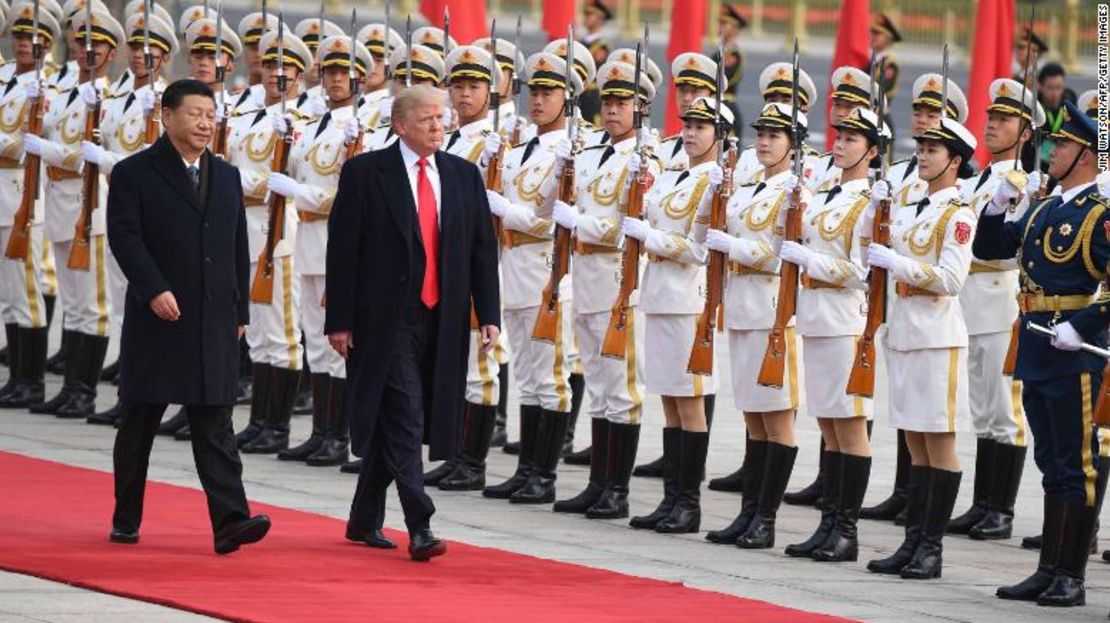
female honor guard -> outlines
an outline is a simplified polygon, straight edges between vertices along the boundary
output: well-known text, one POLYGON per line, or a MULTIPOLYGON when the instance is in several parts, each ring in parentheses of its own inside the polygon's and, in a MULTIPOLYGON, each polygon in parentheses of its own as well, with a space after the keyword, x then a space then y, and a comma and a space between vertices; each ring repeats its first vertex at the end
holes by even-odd
MULTIPOLYGON (((167 84, 160 76, 156 85, 151 84, 179 47, 171 24, 154 14, 149 19, 142 13, 136 13, 128 19, 126 26, 130 73, 133 79, 126 91, 114 93, 114 97, 104 103, 106 113, 100 128, 103 146, 91 141, 82 141, 82 157, 87 163, 98 166, 105 176, 109 178, 115 165, 121 160, 148 147, 146 132, 149 118, 155 108, 156 99, 167 84), (152 68, 147 70, 146 63, 144 32, 149 32, 149 46, 152 68)), ((113 311, 110 322, 111 334, 120 335, 127 283, 114 257, 108 256, 108 291, 113 311)), ((115 424, 121 414, 118 401, 116 405, 107 411, 89 416, 88 423, 115 424)), ((160 134, 161 127, 159 119, 156 126, 160 134)))
MULTIPOLYGON (((776 62, 766 67, 760 74, 759 85, 764 104, 777 103, 790 106, 794 80, 791 63, 787 62, 776 62)), ((745 149, 741 152, 734 174, 735 183, 740 186, 757 183, 767 179, 757 155, 757 149, 753 146, 745 149)), ((799 111, 805 115, 818 98, 818 92, 812 79, 805 70, 799 69, 798 88, 799 111)), ((807 146, 805 155, 806 161, 803 177, 804 183, 810 184, 817 168, 817 161, 819 154, 807 146)))
MULTIPOLYGON (((576 206, 556 200, 552 216, 559 225, 578 233, 572 270, 574 292, 575 326, 592 417, 609 420, 606 486, 596 503, 585 513, 588 518, 626 518, 628 488, 638 443, 643 392, 640 360, 642 333, 635 319, 638 293, 633 293, 629 300, 627 337, 622 359, 602 356, 602 349, 622 276, 621 219, 626 212, 632 182, 644 166, 649 185, 661 170, 657 160, 634 151, 643 140, 637 138, 633 120, 636 106, 649 106, 656 92, 648 75, 635 76, 635 67, 615 61, 598 70, 604 126, 612 144, 587 149, 575 158, 575 168, 583 174, 576 176, 576 206)), ((557 418, 545 425, 541 419, 538 449, 545 463, 537 459, 537 472, 543 474, 548 465, 554 466, 566 427, 566 418, 557 418)), ((560 159, 565 162, 571 154, 560 153, 560 159)))
POLYGON ((47 413, 70 418, 86 418, 95 412, 96 389, 107 348, 110 311, 107 290, 107 249, 105 209, 107 185, 103 178, 99 179, 98 198, 83 198, 81 144, 86 126, 86 117, 100 101, 109 97, 107 71, 124 36, 122 27, 106 12, 93 10, 75 16, 71 23, 82 51, 78 55, 81 85, 53 96, 44 121, 44 139, 27 133, 24 138, 24 150, 41 156, 45 164, 48 181, 45 186, 46 236, 54 245, 65 325, 70 342, 66 350, 66 378, 61 392, 52 400, 30 407, 33 413, 47 413), (88 244, 88 267, 70 268, 69 258, 76 244, 88 244), (87 218, 88 233, 75 231, 82 217, 87 218), (91 55, 85 52, 86 36, 90 37, 91 55), (85 201, 95 201, 87 214, 85 201))
MULTIPOLYGON (((513 371, 520 395, 520 450, 518 467, 512 478, 504 483, 486 488, 482 495, 493 498, 507 498, 526 483, 531 469, 539 424, 544 412, 565 413, 573 406, 568 357, 573 341, 571 302, 572 290, 569 276, 558 285, 559 324, 554 342, 535 340, 532 335, 543 300, 543 292, 551 277, 553 259, 551 208, 557 192, 558 175, 557 152, 573 153, 566 133, 567 119, 564 115, 567 80, 575 93, 580 93, 584 85, 577 71, 567 71, 565 59, 549 53, 538 53, 526 60, 529 107, 537 135, 526 143, 513 148, 506 157, 503 195, 488 190, 491 212, 502 219, 502 295, 504 325, 513 353, 513 371)), ((599 497, 605 483, 606 460, 591 463, 590 486, 576 502, 560 501, 555 504, 554 511, 584 513, 599 497)), ((602 418, 592 419, 595 447, 603 451, 607 444, 609 421, 602 418)), ((470 459, 484 458, 480 452, 470 459)))
MULTIPOLYGON (((350 75, 350 40, 347 36, 325 38, 317 50, 317 62, 323 69, 322 92, 327 98, 329 109, 322 117, 307 124, 301 137, 290 152, 288 174, 270 173, 268 189, 293 201, 300 223, 297 230, 294 265, 300 284, 299 309, 311 379, 313 398, 312 433, 304 443, 277 453, 280 460, 304 461, 311 466, 339 465, 347 460, 349 441, 346 407, 347 382, 345 361, 328 343, 324 333, 325 265, 328 220, 337 187, 340 170, 347 159, 361 152, 368 111, 363 107, 355 117, 354 103, 359 89, 352 90, 350 75)), ((367 74, 373 62, 363 44, 355 42, 355 81, 367 74)))
MULTIPOLYGON (((641 307, 645 320, 645 384, 649 390, 661 396, 666 420, 663 430, 664 499, 651 515, 633 518, 631 525, 637 528, 652 528, 661 533, 696 533, 700 526, 700 483, 703 478, 709 435, 703 397, 716 391, 716 376, 688 373, 686 353, 690 353, 697 335, 697 320, 705 306, 705 262, 708 254, 703 243, 709 220, 708 207, 724 175, 716 160, 721 146, 716 133, 717 109, 709 97, 696 99, 682 116, 684 124, 682 143, 690 164, 685 170, 666 170, 644 199, 646 220, 624 217, 623 235, 642 241, 650 259, 641 282, 641 307)), ((731 133, 732 111, 723 105, 719 115, 725 132, 731 133)))
MULTIPOLYGON (((276 240, 272 255, 273 275, 272 299, 268 302, 251 302, 251 321, 246 334, 253 366, 254 388, 252 394, 250 424, 236 436, 243 453, 274 454, 288 447, 289 423, 300 378, 303 351, 299 337, 298 300, 301 283, 295 278, 293 256, 297 222, 295 210, 285 209, 282 240, 276 240)), ((228 139, 228 161, 239 169, 247 214, 252 280, 258 273, 260 262, 268 260, 266 246, 272 218, 267 200, 269 194, 268 181, 272 172, 275 147, 290 132, 295 140, 302 135, 308 118, 294 108, 300 75, 312 68, 313 60, 305 43, 288 31, 282 33, 282 63, 278 63, 278 31, 270 31, 260 40, 266 96, 263 107, 251 112, 242 111, 228 139), (285 72, 279 79, 279 69, 285 72)))
MULTIPOLYGON (((31 112, 30 99, 39 98, 40 111, 45 111, 45 89, 39 78, 45 82, 45 72, 37 73, 33 47, 34 7, 28 3, 13 9, 10 15, 13 58, 0 68, 0 81, 3 90, 0 96, 0 255, 0 319, 4 321, 8 353, 9 380, 0 390, 0 408, 23 408, 44 401, 44 382, 49 322, 42 289, 43 255, 43 210, 41 201, 32 202, 33 214, 27 214, 29 228, 27 250, 23 257, 8 257, 7 251, 24 195, 33 200, 35 191, 24 188, 24 167, 28 165, 24 154, 25 132, 31 112)), ((60 29, 54 18, 40 7, 37 36, 44 55, 51 47, 60 29)))
MULTIPOLYGON (((781 263, 777 256, 793 191, 800 182, 792 171, 793 158, 805 157, 792 149, 792 108, 786 104, 767 104, 751 126, 757 130, 756 153, 763 168, 764 182, 741 187, 729 201, 727 232, 711 228, 705 242, 710 249, 729 254, 730 268, 725 294, 725 323, 728 330, 733 392, 737 408, 742 410, 749 435, 743 465, 743 500, 741 512, 727 528, 706 534, 710 542, 734 544, 746 549, 770 548, 774 545, 775 519, 797 455, 794 434, 794 418, 798 403, 796 338, 793 326, 786 327, 785 377, 781 388, 761 386, 757 380, 775 316, 781 263)), ((798 131, 805 135, 808 127, 804 113, 797 112, 798 131)), ((801 193, 801 205, 810 203, 811 194, 803 186, 801 193)))
MULTIPOLYGON (((891 426, 902 430, 912 458, 907 487, 905 539, 893 556, 868 562, 870 572, 901 575, 904 579, 928 579, 940 577, 942 565, 942 540, 954 506, 962 474, 956 452, 956 431, 966 430, 970 416, 967 367, 968 347, 967 331, 958 296, 968 276, 971 260, 971 241, 976 222, 975 215, 960 198, 957 177, 968 175, 977 140, 960 123, 944 117, 938 125, 916 136, 917 170, 927 186, 926 195, 916 206, 904 206, 892 213, 891 248, 872 243, 866 251, 868 264, 887 269, 896 287, 888 309, 886 337, 891 426)), ((877 201, 887 197, 886 182, 876 182, 867 217, 873 216, 877 201)))
MULTIPOLYGON (((1011 536, 1015 502, 1025 462, 1028 437, 1024 411, 1020 402, 1021 384, 1003 371, 1011 341, 1011 329, 1017 317, 1018 266, 1016 259, 992 262, 973 258, 968 279, 959 297, 969 335, 969 384, 977 389, 970 396, 971 421, 977 438, 974 482, 973 505, 967 512, 949 522, 948 533, 967 534, 976 540, 1005 539, 1011 536)), ((1016 155, 1044 122, 1044 114, 1033 90, 1024 90, 1019 83, 1009 79, 997 79, 990 86, 991 103, 987 109, 987 122, 984 140, 992 161, 979 177, 966 181, 963 186, 963 199, 977 215, 994 199, 1001 184, 1022 184, 1026 179, 1016 155)), ((1007 208, 1007 220, 1019 220, 1029 205, 1022 192, 1019 201, 1007 208)))
POLYGON ((803 543, 787 546, 785 554, 795 557, 810 557, 818 561, 855 561, 858 554, 856 523, 869 478, 871 455, 867 424, 871 416, 871 401, 845 392, 856 355, 856 345, 866 323, 866 269, 861 258, 861 245, 871 237, 872 224, 863 217, 871 201, 868 177, 869 166, 878 166, 881 140, 889 138, 889 131, 874 112, 861 106, 834 124, 837 134, 833 154, 840 183, 819 194, 803 215, 801 243, 786 240, 781 247, 780 258, 804 268, 797 308, 797 327, 803 338, 803 359, 807 413, 817 418, 824 442, 821 457, 821 520, 814 534, 803 543))

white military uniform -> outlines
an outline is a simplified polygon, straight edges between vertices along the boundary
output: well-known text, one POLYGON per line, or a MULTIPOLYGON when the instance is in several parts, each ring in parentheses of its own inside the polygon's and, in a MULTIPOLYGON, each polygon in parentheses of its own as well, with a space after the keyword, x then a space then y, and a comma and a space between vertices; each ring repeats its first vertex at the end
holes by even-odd
POLYGON ((23 134, 30 108, 23 85, 36 79, 34 70, 17 75, 15 62, 0 67, 0 319, 6 324, 15 324, 23 328, 41 328, 47 326, 42 287, 43 209, 42 192, 35 204, 27 257, 22 260, 8 258, 4 253, 13 229, 14 218, 21 204, 23 193, 23 134))
MULTIPOLYGON (((575 253, 571 271, 574 291, 575 332, 590 402, 591 417, 608 419, 612 423, 639 424, 643 399, 642 362, 642 330, 636 316, 639 293, 635 291, 629 299, 629 333, 624 360, 601 357, 601 348, 609 325, 612 307, 616 303, 622 273, 621 220, 626 212, 627 191, 629 187, 626 163, 635 149, 635 137, 611 145, 597 146, 583 150, 576 159, 576 206, 579 212, 575 253)), ((661 170, 656 159, 648 158, 643 163, 649 175, 657 178, 661 170)))
MULTIPOLYGON (((781 238, 781 231, 775 232, 784 222, 790 199, 784 186, 792 171, 787 170, 763 182, 740 187, 730 200, 728 206, 727 232, 736 238, 729 255, 730 269, 725 291, 725 324, 728 330, 733 393, 737 408, 745 412, 770 412, 797 408, 799 404, 797 345, 793 318, 786 330, 787 351, 783 387, 777 388, 758 385, 757 379, 775 317, 781 263, 775 250, 781 238)), ((803 188, 802 203, 810 203, 812 195, 803 188)))
POLYGON ((803 215, 802 236, 803 244, 816 254, 806 265, 798 298, 796 318, 798 332, 803 338, 803 363, 805 374, 805 396, 808 415, 820 418, 871 417, 871 400, 847 394, 846 387, 855 357, 856 345, 866 322, 866 270, 861 259, 861 238, 870 238, 869 226, 865 232, 863 215, 870 202, 868 179, 861 178, 834 186, 835 192, 819 192, 803 215))
POLYGON ((889 271, 896 285, 887 320, 887 353, 891 426, 908 431, 939 433, 966 430, 970 416, 967 363, 968 359, 968 333, 958 296, 967 279, 972 257, 971 244, 976 223, 975 214, 961 201, 957 187, 951 186, 928 196, 929 203, 917 215, 917 206, 902 207, 892 215, 891 236, 892 250, 914 261, 912 266, 889 271))
POLYGON ((565 131, 552 131, 534 138, 508 152, 503 173, 503 195, 513 204, 502 219, 503 233, 501 264, 503 313, 505 329, 511 347, 513 372, 522 405, 537 406, 550 411, 569 412, 571 408, 571 393, 568 383, 570 370, 569 355, 573 347, 572 280, 566 275, 559 287, 560 318, 562 322, 554 344, 532 339, 532 333, 541 304, 543 292, 550 279, 553 256, 553 225, 550 219, 550 203, 557 189, 555 146, 565 135, 565 131))
MULTIPOLYGON (((1016 296, 1019 290, 1017 260, 982 261, 973 257, 969 275, 959 297, 969 337, 968 365, 970 376, 969 381, 977 388, 969 395, 973 430, 978 437, 989 438, 1000 443, 1025 447, 1028 442, 1028 431, 1021 399, 1021 382, 1003 374, 1003 366, 1009 346, 1012 325, 1018 315, 1016 296)), ((999 186, 1014 168, 1012 159, 990 164, 979 177, 968 180, 963 189, 963 200, 976 215, 992 200, 999 186)), ((1006 221, 1019 220, 1028 208, 1028 201, 1024 198, 1014 210, 1006 214, 1006 221)))
POLYGON ((664 170, 672 170, 683 171, 689 168, 689 159, 683 146, 684 142, 681 133, 661 140, 656 151, 664 170))
MULTIPOLYGON (((759 162, 754 146, 742 150, 734 170, 734 184, 739 187, 764 181, 764 173, 763 166, 759 162)), ((813 192, 818 186, 817 171, 823 168, 820 162, 820 154, 806 145, 802 177, 803 183, 813 192)))
MULTIPOLYGON (((495 347, 484 354, 481 353, 482 337, 480 330, 472 326, 470 333, 470 351, 468 357, 467 378, 465 396, 467 402, 478 405, 493 406, 498 404, 500 391, 499 366, 508 363, 509 357, 505 339, 500 339, 495 347)), ((492 122, 487 117, 463 126, 449 134, 443 148, 446 152, 463 158, 479 166, 484 180, 486 173, 486 167, 481 161, 486 139, 493 131, 492 122)))
MULTIPOLYGON (((100 177, 98 207, 92 212, 89 245, 90 266, 88 271, 69 269, 67 264, 75 234, 75 229, 82 210, 82 179, 83 163, 80 150, 85 128, 86 104, 75 87, 57 93, 49 100, 50 106, 44 118, 44 137, 62 146, 60 157, 44 157, 47 176, 45 191, 45 238, 53 247, 65 329, 89 335, 107 337, 109 330, 110 304, 108 292, 106 259, 107 255, 106 222, 107 182, 102 171, 100 177)), ((99 78, 94 83, 104 103, 111 98, 107 78, 99 78)), ((105 111, 102 104, 101 120, 105 111)))
MULTIPOLYGON (((250 303, 251 321, 247 328, 246 338, 253 362, 290 370, 300 370, 302 359, 298 303, 300 292, 300 281, 295 278, 293 254, 298 222, 295 209, 287 203, 285 212, 284 237, 274 248, 274 283, 272 304, 250 303)), ((239 169, 246 208, 252 280, 258 269, 258 263, 265 246, 269 226, 268 179, 271 172, 274 147, 279 139, 267 117, 270 112, 280 112, 281 103, 252 111, 241 111, 231 125, 228 141, 228 162, 239 169)), ((286 102, 287 114, 295 145, 303 134, 307 118, 294 109, 295 98, 286 102)))
POLYGON ((714 374, 700 375, 687 372, 687 361, 695 340, 697 321, 705 306, 707 250, 703 243, 709 217, 698 215, 713 197, 708 173, 717 165, 713 160, 685 170, 667 170, 654 185, 644 199, 646 216, 652 228, 665 234, 664 238, 650 236, 643 241, 649 260, 640 285, 640 308, 645 318, 644 357, 645 361, 645 384, 650 391, 664 396, 697 397, 715 393, 717 380, 714 374))

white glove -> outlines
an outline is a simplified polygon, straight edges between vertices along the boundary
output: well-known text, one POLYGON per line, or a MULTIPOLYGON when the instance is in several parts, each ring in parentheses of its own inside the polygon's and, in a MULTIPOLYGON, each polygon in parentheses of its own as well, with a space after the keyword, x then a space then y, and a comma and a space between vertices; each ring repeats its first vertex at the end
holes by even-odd
POLYGON ((303 190, 304 186, 287 175, 275 172, 270 174, 267 184, 270 192, 289 198, 296 198, 303 190))
POLYGON ((890 186, 888 182, 884 180, 879 180, 872 185, 871 190, 871 199, 867 211, 867 216, 872 218, 876 212, 878 207, 882 202, 890 197, 890 186))
POLYGON ((1110 196, 1110 183, 1110 179, 1106 179, 1100 186, 1100 194, 1106 197, 1110 196))
POLYGON ((492 190, 486 190, 490 211, 494 215, 500 218, 505 216, 510 208, 511 204, 504 196, 497 192, 492 190))
POLYGON ((705 245, 711 250, 730 255, 733 243, 737 239, 721 230, 715 229, 710 229, 707 233, 705 245))
POLYGON ((41 137, 35 134, 25 133, 23 137, 24 152, 34 155, 39 156, 45 159, 50 158, 56 160, 61 160, 62 148, 59 144, 41 137))
POLYGON ((454 122, 455 114, 454 109, 449 107, 444 107, 441 122, 445 130, 449 131, 455 128, 454 122))
POLYGON ((289 128, 289 124, 285 117, 281 115, 279 111, 275 110, 268 113, 268 118, 274 132, 280 135, 286 134, 289 128))
MULTIPOLYGON (((1042 175, 1040 171, 1033 171, 1027 175, 1026 192, 1027 195, 1032 196, 1040 191, 1042 179, 1042 175)), ((1102 193, 1105 197, 1106 195, 1105 188, 1102 193)))
POLYGON ((81 146, 81 155, 83 160, 93 165, 100 166, 104 157, 108 153, 105 149, 98 145, 90 141, 82 141, 81 146))
POLYGON ((493 157, 500 152, 502 145, 501 137, 498 133, 494 132, 486 136, 484 142, 484 146, 482 158, 482 163, 489 163, 493 157))
POLYGON ((817 254, 803 245, 793 241, 784 241, 780 247, 779 256, 782 260, 791 263, 808 270, 809 263, 817 254))
POLYGON ((572 142, 564 136, 557 142, 555 147, 556 163, 555 174, 561 173, 566 163, 572 158, 573 150, 572 142))
POLYGON ((97 88, 91 83, 87 82, 82 84, 78 87, 78 93, 88 108, 96 105, 99 100, 99 94, 97 88))
POLYGON ((867 261, 869 265, 890 270, 894 270, 908 260, 886 246, 872 242, 867 248, 867 261))
POLYGON ((653 229, 648 222, 642 219, 629 217, 625 216, 622 222, 622 234, 628 237, 641 241, 645 241, 653 229))
POLYGON ((144 114, 150 113, 154 109, 156 97, 154 92, 149 85, 147 85, 134 91, 134 95, 144 114))
POLYGON ((724 181, 724 173, 721 167, 717 164, 713 162, 713 166, 709 168, 707 174, 710 184, 710 191, 715 192, 724 181))
POLYGON ((1080 349, 1083 342, 1082 338, 1069 322, 1055 325, 1054 329, 1055 335, 1051 340, 1051 345, 1058 349, 1066 351, 1076 351, 1080 349))
POLYGON ((578 215, 576 208, 572 207, 566 203, 560 200, 556 200, 553 205, 552 218, 558 225, 572 231, 577 227, 578 215))
POLYGON ((22 85, 27 98, 28 99, 35 99, 41 96, 42 92, 41 85, 38 80, 30 80, 22 85))
POLYGON ((515 130, 518 134, 523 135, 527 128, 529 123, 527 119, 523 116, 517 116, 515 119, 515 130))
POLYGON ((304 111, 308 114, 314 117, 319 117, 328 112, 328 105, 323 97, 315 96, 317 97, 310 97, 308 101, 305 104, 304 111))
POLYGON ((992 216, 1006 213, 1010 207, 1012 203, 1016 203, 1022 195, 1022 191, 1014 187, 1008 180, 1004 179, 999 183, 994 196, 984 210, 985 215, 992 216))
POLYGON ((351 117, 344 122, 343 127, 344 140, 349 143, 357 140, 361 129, 359 121, 356 117, 351 117))
POLYGON ((214 123, 218 125, 224 121, 224 115, 225 111, 223 106, 217 104, 215 108, 214 123))
POLYGON ((627 168, 629 178, 633 178, 638 175, 642 167, 642 160, 640 154, 636 152, 633 152, 628 159, 626 166, 627 168))
POLYGON ((784 192, 788 194, 792 193, 798 185, 799 181, 798 177, 792 173, 789 173, 784 182, 784 192))
POLYGON ((391 119, 393 100, 392 96, 382 100, 379 104, 379 119, 391 119))

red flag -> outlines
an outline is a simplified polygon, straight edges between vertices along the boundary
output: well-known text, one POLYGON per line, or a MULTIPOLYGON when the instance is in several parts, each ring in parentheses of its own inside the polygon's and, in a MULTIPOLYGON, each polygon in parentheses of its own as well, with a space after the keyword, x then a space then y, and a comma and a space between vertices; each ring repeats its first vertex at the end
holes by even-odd
MULTIPOLYGON (((980 0, 975 25, 975 33, 967 94, 969 111, 966 127, 975 137, 982 137, 986 122, 986 108, 989 104, 989 86, 993 80, 1003 77, 1009 77, 1011 69, 1013 39, 1015 27, 1016 13, 1014 0, 980 0)), ((975 157, 981 167, 989 164, 990 155, 983 140, 979 142, 975 157)))
MULTIPOLYGON (((836 43, 830 74, 841 66, 854 66, 866 72, 870 57, 871 43, 870 30, 872 21, 869 0, 843 0, 838 20, 836 43)), ((831 124, 831 98, 826 97, 825 119, 826 123, 826 151, 831 150, 835 137, 831 124)), ((831 94, 831 82, 826 90, 831 94)))
POLYGON ((445 8, 450 11, 450 36, 461 45, 467 45, 480 38, 488 36, 489 23, 487 23, 485 3, 468 0, 420 0, 420 13, 433 25, 442 29, 445 8))
MULTIPOLYGON (((672 62, 675 57, 685 52, 701 50, 701 42, 707 27, 708 0, 684 0, 686 1, 673 3, 671 30, 666 55, 668 62, 672 62)), ((681 128, 676 101, 674 84, 672 79, 667 91, 666 110, 664 126, 664 135, 669 136, 678 132, 681 128)))
POLYGON ((542 27, 547 34, 549 41, 566 37, 568 26, 576 22, 576 0, 545 0, 544 5, 544 11, 542 21, 542 27))

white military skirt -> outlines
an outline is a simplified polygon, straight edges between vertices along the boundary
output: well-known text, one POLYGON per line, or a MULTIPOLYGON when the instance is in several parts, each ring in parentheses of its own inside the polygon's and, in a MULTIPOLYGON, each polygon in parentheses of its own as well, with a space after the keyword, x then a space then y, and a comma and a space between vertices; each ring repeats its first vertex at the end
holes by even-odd
POLYGON ((695 341, 697 314, 645 314, 645 334, 644 338, 645 360, 645 385, 649 391, 663 396, 680 397, 699 397, 716 392, 716 375, 697 375, 687 372, 688 357, 695 341))
POLYGON ((790 326, 786 330, 787 353, 783 386, 779 388, 760 386, 757 380, 767 346, 770 330, 728 330, 733 393, 736 406, 739 410, 747 412, 770 412, 797 408, 799 403, 798 355, 795 328, 790 326))
POLYGON ((966 346, 903 351, 888 349, 887 356, 890 402, 890 426, 912 432, 937 433, 968 431, 970 416, 967 361, 968 353, 966 346))
POLYGON ((802 338, 803 348, 802 356, 805 373, 805 402, 808 415, 818 418, 844 418, 863 417, 872 418, 872 404, 870 399, 848 394, 846 389, 856 352, 857 336, 812 337, 806 336, 802 338))

